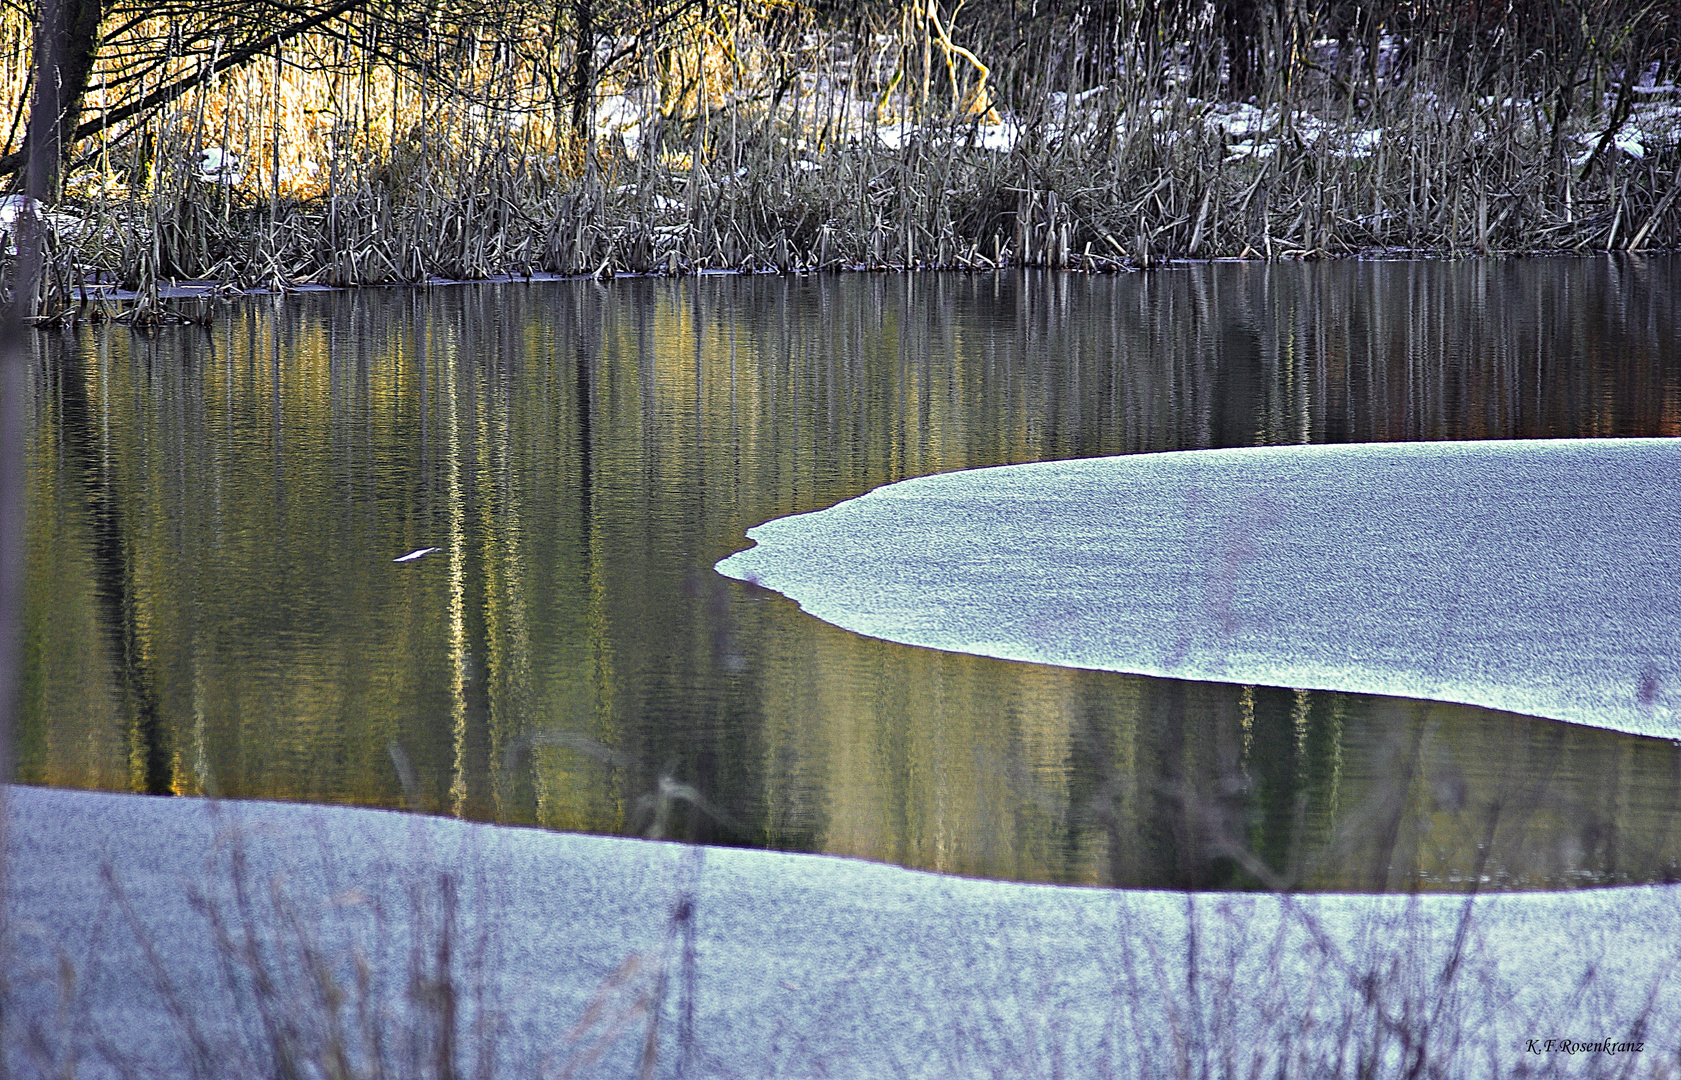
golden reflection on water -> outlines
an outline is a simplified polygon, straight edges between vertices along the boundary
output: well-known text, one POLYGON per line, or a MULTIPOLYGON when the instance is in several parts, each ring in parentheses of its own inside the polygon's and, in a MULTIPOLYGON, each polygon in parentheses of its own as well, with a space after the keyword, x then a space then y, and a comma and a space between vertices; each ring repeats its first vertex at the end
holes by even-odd
POLYGON ((759 521, 822 507, 912 474, 1049 458, 1272 442, 1681 433, 1681 370, 1661 346, 1674 338, 1669 261, 1211 268, 1103 279, 927 276, 576 283, 345 294, 240 304, 213 329, 142 336, 110 326, 45 340, 32 403, 26 696, 18 773, 27 783, 425 808, 477 819, 834 852, 953 873, 1034 880, 1186 887, 1447 888, 1475 879, 1506 888, 1665 879, 1676 875, 1677 751, 1671 744, 1443 704, 1133 678, 941 654, 864 639, 805 617, 789 601, 721 580, 709 569, 759 521), (414 791, 404 792, 391 749, 414 766, 414 791), (433 545, 441 551, 405 565, 391 559, 433 545))
POLYGON ((971 876, 1156 887, 1282 887, 1359 891, 1445 888, 1476 879, 1493 888, 1534 888, 1681 877, 1681 750, 1666 741, 1634 738, 1462 705, 1269 688, 1179 682, 928 652, 905 665, 897 647, 806 619, 804 640, 788 634, 766 660, 777 714, 823 718, 821 723, 786 725, 768 754, 799 763, 812 794, 802 819, 777 823, 794 836, 804 822, 826 851, 971 876), (1246 873, 1244 859, 1259 857, 1271 877, 1246 873))

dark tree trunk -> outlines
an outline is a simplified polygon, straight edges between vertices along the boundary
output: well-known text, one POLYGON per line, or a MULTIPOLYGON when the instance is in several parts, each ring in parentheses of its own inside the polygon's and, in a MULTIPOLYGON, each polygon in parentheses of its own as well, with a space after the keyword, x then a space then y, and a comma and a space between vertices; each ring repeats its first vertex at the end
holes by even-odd
POLYGON ((42 4, 36 39, 38 70, 28 126, 27 145, 44 147, 44 153, 30 154, 25 187, 30 195, 47 203, 57 199, 64 167, 74 147, 74 137, 97 52, 100 25, 104 14, 104 0, 47 0, 42 4))
POLYGON ((574 67, 571 90, 572 128, 579 139, 587 141, 595 78, 594 66, 595 32, 593 21, 593 0, 574 0, 574 67))
POLYGON ((1259 17, 1257 0, 1218 0, 1217 9, 1219 15, 1229 74, 1228 90, 1232 99, 1244 99, 1255 92, 1257 71, 1256 57, 1259 17))

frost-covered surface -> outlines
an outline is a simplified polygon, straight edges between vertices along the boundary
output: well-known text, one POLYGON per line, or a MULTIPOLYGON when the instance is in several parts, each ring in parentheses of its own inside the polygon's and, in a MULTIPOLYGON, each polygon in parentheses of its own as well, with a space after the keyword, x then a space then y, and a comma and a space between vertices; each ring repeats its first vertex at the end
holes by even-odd
POLYGON ((886 640, 1010 659, 1192 679, 1385 694, 1461 702, 1654 736, 1680 737, 1681 641, 1681 440, 1642 439, 1306 446, 1170 453, 1001 467, 908 480, 816 513, 774 521, 749 531, 757 546, 720 562, 720 572, 783 592, 821 620, 886 640))
POLYGON ((1278 1075, 1282 1061, 1305 1063, 1300 1075, 1351 1075, 1364 1047, 1399 1076, 1402 1037, 1416 1041, 1428 1075, 1621 1075, 1629 1055, 1529 1052, 1527 1039, 1642 1040, 1635 1076, 1675 1062, 1681 1011, 1672 975, 1681 934, 1681 891, 1671 887, 1478 897, 1254 896, 1121 892, 970 881, 839 859, 505 829, 356 809, 203 801, 7 788, 6 1002, 0 1048, 18 1075, 50 1074, 74 1053, 78 1075, 275 1076, 273 1046, 286 1044, 300 1076, 335 1042, 365 1066, 365 1032, 380 1035, 393 1076, 437 1075, 409 1060, 410 1047, 434 1048, 444 1002, 454 1002, 458 1074, 475 1076, 474 1055, 490 1052, 501 1075, 632 1076, 654 1014, 658 1076, 1015 1077, 1278 1075), (297 957, 302 943, 345 994, 335 1014, 297 957), (446 995, 437 976, 448 875, 455 896, 446 995), (366 988, 357 988, 355 955, 366 959, 366 988))

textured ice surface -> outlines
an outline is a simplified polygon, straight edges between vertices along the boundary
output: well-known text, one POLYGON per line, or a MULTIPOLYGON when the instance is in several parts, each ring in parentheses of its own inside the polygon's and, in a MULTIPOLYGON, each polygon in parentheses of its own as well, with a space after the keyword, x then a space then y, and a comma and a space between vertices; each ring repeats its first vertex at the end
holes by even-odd
POLYGON ((1681 935, 1681 889, 1666 887, 1476 897, 1203 895, 1095 890, 961 880, 844 859, 547 833, 364 810, 11 788, 4 791, 8 832, 0 1050, 17 1076, 58 1075, 54 1064, 74 1054, 81 1076, 278 1076, 266 1049, 282 1031, 304 1061, 337 1038, 357 1061, 364 1022, 384 1032, 391 1076, 439 1075, 403 1064, 408 1031, 433 1032, 446 874, 455 894, 449 970, 458 1012, 457 1074, 478 1076, 472 1057, 489 1047, 500 1076, 635 1076, 648 1025, 638 1000, 659 1000, 658 1077, 1022 1077, 1279 1075, 1282 1063, 1333 1059, 1339 1040, 1396 1050, 1395 1032, 1429 1036, 1430 1075, 1599 1075, 1616 1075, 1624 1061, 1599 1054, 1527 1053, 1527 1038, 1645 1039, 1636 1076, 1675 1057, 1681 1006, 1672 977, 1681 935), (347 989, 337 1036, 321 1005, 320 971, 347 989), (355 954, 367 959, 368 989, 356 989, 355 954), (297 962, 307 942, 315 968, 297 962))
POLYGON ((1681 737, 1681 499, 1681 440, 1640 439, 1302 446, 1182 452, 989 468, 906 480, 822 511, 773 521, 748 531, 758 545, 721 561, 719 572, 778 590, 824 621, 890 641, 1003 658, 1180 678, 1386 694, 1462 702, 1654 736, 1681 737))

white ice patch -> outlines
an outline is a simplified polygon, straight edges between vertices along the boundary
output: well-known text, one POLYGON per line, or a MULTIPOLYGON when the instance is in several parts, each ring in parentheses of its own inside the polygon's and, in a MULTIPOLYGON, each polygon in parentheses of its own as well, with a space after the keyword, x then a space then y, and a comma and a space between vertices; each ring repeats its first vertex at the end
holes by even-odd
POLYGON ((1342 137, 1340 146, 1333 152, 1334 156, 1356 159, 1368 158, 1375 154, 1382 141, 1383 128, 1352 132, 1342 137))
MULTIPOLYGON (((23 213, 26 207, 32 205, 43 224, 62 235, 77 235, 85 226, 85 221, 72 215, 51 211, 42 211, 38 201, 26 199, 22 194, 0 197, 0 229, 11 231, 19 215, 23 213)), ((7 252, 15 249, 15 237, 7 236, 7 252)))
POLYGON ((976 126, 974 134, 974 145, 980 148, 997 152, 1008 152, 1014 149, 1021 135, 1020 126, 1008 119, 1004 119, 995 124, 981 124, 976 126))
POLYGON ((1222 109, 1217 109, 1209 113, 1206 121, 1210 127, 1225 131, 1228 135, 1239 138, 1263 134, 1270 131, 1277 126, 1280 117, 1276 107, 1264 111, 1253 105, 1245 103, 1238 103, 1222 109))
POLYGON ((720 562, 720 572, 783 592, 823 621, 890 641, 1016 660, 1189 679, 1369 693, 1458 702, 1654 736, 1681 738, 1681 592, 1681 440, 1636 439, 1311 446, 1183 452, 983 469, 904 481, 817 513, 773 521, 748 532, 759 545, 720 562))
MULTIPOLYGON (((79 1076, 194 1075, 205 1060, 245 1064, 267 1049, 255 1012, 267 1000, 288 1021, 289 1046, 326 1058, 332 1019, 392 1034, 439 1030, 413 989, 452 930, 460 946, 458 1028, 477 1040, 486 1016, 496 1025, 495 1060, 507 1075, 532 1075, 584 1060, 588 1076, 630 1076, 641 1070, 647 1002, 683 1017, 683 1036, 659 1041, 663 1077, 695 1047, 693 1076, 1008 1077, 1100 1074, 1115 1059, 1123 1076, 1151 1076, 1148 1049, 1173 1064, 1172 1037, 1187 1014, 1206 1019, 1208 1045, 1240 1055, 1244 1075, 1286 1075, 1303 1063, 1346 1061, 1369 1046, 1399 1064, 1405 1039, 1427 1030, 1429 1076, 1491 1076, 1502 1063, 1544 1063, 1549 1076, 1599 1076, 1672 1059, 1681 1010, 1673 979, 1681 926, 1681 887, 1493 895, 1274 895, 1065 888, 958 879, 846 859, 585 836, 359 809, 5 788, 7 954, 6 1015, 17 1032, 42 1032, 65 1061, 124 1064, 78 1071, 79 1076), (1646 1038, 1641 1054, 1567 1054, 1525 1040, 1646 1038), (319 1006, 300 955, 327 974, 366 972, 338 1006, 319 1006), (268 999, 249 990, 257 975, 281 980, 268 999)), ((0 1067, 23 1074, 34 1043, 0 1039, 0 1067)))
POLYGON ((26 208, 33 205, 39 213, 39 204, 23 195, 14 194, 0 198, 0 226, 10 227, 15 221, 18 216, 24 212, 26 208))

